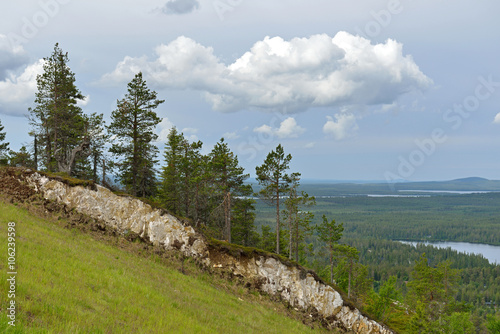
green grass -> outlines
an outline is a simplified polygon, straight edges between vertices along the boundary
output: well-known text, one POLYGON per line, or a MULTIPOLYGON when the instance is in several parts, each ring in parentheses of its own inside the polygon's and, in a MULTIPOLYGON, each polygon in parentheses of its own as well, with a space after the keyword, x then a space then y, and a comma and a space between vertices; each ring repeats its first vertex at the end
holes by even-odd
POLYGON ((229 282, 225 282, 199 270, 189 261, 185 266, 195 274, 186 275, 165 263, 164 257, 152 253, 146 255, 131 251, 124 246, 125 240, 116 238, 114 242, 96 240, 96 238, 77 229, 64 228, 64 222, 52 222, 33 216, 24 209, 0 201, 0 310, 0 332, 15 333, 268 333, 303 333, 323 331, 311 329, 300 322, 284 315, 287 311, 284 306, 229 282), (17 289, 16 293, 17 317, 16 328, 7 325, 6 309, 7 305, 7 222, 16 222, 17 289))

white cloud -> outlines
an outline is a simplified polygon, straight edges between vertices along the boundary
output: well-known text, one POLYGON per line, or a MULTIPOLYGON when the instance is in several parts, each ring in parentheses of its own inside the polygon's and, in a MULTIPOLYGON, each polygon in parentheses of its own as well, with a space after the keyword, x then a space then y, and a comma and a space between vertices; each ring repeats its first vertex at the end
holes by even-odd
POLYGON ((500 113, 497 113, 497 114, 494 119, 494 123, 500 124, 500 113))
POLYGON ((311 143, 306 143, 308 144, 304 145, 304 148, 309 149, 314 148, 314 147, 316 143, 314 142, 309 142, 311 143))
POLYGON ((358 126, 356 122, 356 117, 352 114, 341 113, 335 115, 335 120, 332 116, 327 116, 327 121, 323 127, 323 132, 337 140, 341 140, 351 136, 358 130, 358 126))
POLYGON ((254 129, 254 132, 256 132, 272 136, 274 135, 280 138, 298 138, 301 134, 305 132, 305 129, 299 126, 294 118, 290 117, 282 121, 279 128, 273 128, 267 125, 263 125, 254 129))
POLYGON ((235 132, 226 132, 225 134, 224 132, 223 138, 230 139, 238 139, 240 136, 235 132))
POLYGON ((174 124, 169 120, 165 116, 162 120, 157 126, 157 131, 158 137, 157 142, 166 142, 168 139, 168 134, 169 134, 172 127, 174 127, 174 124))
POLYGON ((6 114, 17 115, 19 116, 27 113, 27 109, 31 104, 34 101, 37 88, 36 78, 38 74, 42 74, 44 61, 41 59, 35 63, 26 67, 22 73, 17 76, 11 73, 6 79, 0 82, 0 113, 6 114))
POLYGON ((198 133, 198 129, 187 127, 189 128, 186 128, 182 129, 182 132, 187 140, 191 142, 194 142, 199 140, 197 136, 196 137, 196 133, 198 133))
POLYGON ((83 100, 78 100, 77 103, 78 106, 83 107, 87 106, 90 101, 90 95, 86 95, 88 96, 85 96, 83 100))
POLYGON ((198 0, 169 0, 161 9, 160 7, 161 12, 168 15, 177 14, 185 14, 190 13, 199 8, 200 5, 198 0))
POLYGON ((13 45, 12 42, 6 35, 0 34, 0 80, 4 80, 8 76, 8 72, 14 70, 27 61, 27 57, 24 48, 20 45, 13 45))
POLYGON ((114 71, 103 76, 102 82, 127 82, 140 70, 158 87, 172 89, 194 89, 204 93, 208 102, 212 104, 213 109, 221 111, 234 111, 249 108, 290 113, 302 111, 315 107, 335 107, 349 105, 368 105, 391 104, 404 94, 416 90, 424 90, 432 85, 432 81, 420 71, 411 56, 403 55, 402 44, 390 39, 384 43, 372 45, 369 40, 340 31, 333 38, 325 34, 315 35, 308 38, 294 38, 288 41, 278 37, 268 37, 254 44, 252 48, 233 63, 227 65, 214 55, 214 50, 210 47, 206 47, 189 38, 182 36, 166 45, 160 45, 155 49, 156 57, 151 60, 145 56, 137 58, 127 57, 117 65, 114 71))

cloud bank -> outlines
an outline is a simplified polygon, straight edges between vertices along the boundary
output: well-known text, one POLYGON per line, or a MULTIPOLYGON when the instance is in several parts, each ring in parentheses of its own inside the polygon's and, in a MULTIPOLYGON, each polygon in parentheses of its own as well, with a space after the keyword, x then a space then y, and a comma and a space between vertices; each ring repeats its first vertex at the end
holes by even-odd
POLYGON ((21 45, 15 46, 11 45, 11 43, 9 39, 6 35, 0 34, 0 80, 5 80, 7 77, 9 72, 14 70, 20 66, 26 63, 27 59, 26 53, 21 45))
POLYGON ((226 65, 216 56, 212 48, 204 46, 189 38, 182 36, 166 45, 162 44, 155 49, 155 59, 150 59, 145 56, 136 58, 126 57, 118 63, 114 71, 103 76, 102 83, 127 83, 140 70, 158 87, 168 89, 192 89, 202 91, 214 110, 228 112, 246 109, 255 109, 288 113, 300 112, 315 107, 335 107, 351 105, 368 105, 391 104, 404 94, 413 91, 424 90, 432 85, 432 80, 422 73, 410 55, 403 55, 403 45, 390 39, 383 43, 373 45, 369 40, 340 31, 333 38, 325 34, 316 35, 306 38, 294 38, 288 41, 278 37, 267 37, 253 45, 251 49, 231 64, 226 65))
POLYGON ((36 78, 38 74, 42 74, 44 61, 42 59, 26 67, 22 73, 17 76, 13 74, 8 75, 4 80, 0 81, 0 113, 20 116, 28 113, 27 109, 32 102, 34 101, 37 88, 36 78))
POLYGON ((162 13, 169 15, 182 14, 186 14, 190 13, 199 8, 199 4, 200 5, 198 0, 170 0, 160 9, 162 13))

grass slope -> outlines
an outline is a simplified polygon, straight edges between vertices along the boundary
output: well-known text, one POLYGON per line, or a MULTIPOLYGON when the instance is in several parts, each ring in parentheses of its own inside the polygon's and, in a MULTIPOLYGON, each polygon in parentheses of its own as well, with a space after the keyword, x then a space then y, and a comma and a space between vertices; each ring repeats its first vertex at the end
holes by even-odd
POLYGON ((114 242, 101 242, 77 229, 64 228, 64 221, 54 222, 33 216, 24 209, 0 201, 0 307, 0 332, 21 333, 302 333, 325 332, 321 329, 313 330, 298 321, 283 315, 290 312, 282 305, 242 288, 197 269, 194 264, 186 263, 186 270, 195 274, 186 275, 171 266, 166 265, 164 257, 151 253, 145 256, 119 246, 127 242, 117 237, 114 242), (15 329, 7 325, 6 309, 7 305, 7 222, 16 222, 17 283, 16 288, 17 321, 15 329))

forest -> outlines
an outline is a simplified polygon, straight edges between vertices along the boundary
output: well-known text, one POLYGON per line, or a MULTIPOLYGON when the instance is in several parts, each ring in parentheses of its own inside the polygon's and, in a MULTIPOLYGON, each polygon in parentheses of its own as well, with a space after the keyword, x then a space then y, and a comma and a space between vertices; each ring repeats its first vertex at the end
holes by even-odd
POLYGON ((414 333, 499 333, 500 266, 491 264, 484 258, 426 246, 411 247, 393 240, 462 241, 500 245, 499 213, 500 194, 494 193, 453 196, 403 197, 328 196, 323 186, 301 185, 301 173, 290 169, 291 157, 279 143, 255 169, 256 181, 249 182, 249 174, 239 165, 238 158, 223 137, 207 154, 203 154, 201 141, 191 142, 173 126, 162 153, 155 143, 155 128, 161 120, 154 110, 165 100, 159 99, 156 92, 150 89, 139 71, 127 86, 125 95, 118 99, 109 124, 105 124, 103 114, 87 114, 76 103, 84 97, 75 84, 75 75, 69 67, 69 56, 56 44, 52 55, 44 59, 44 73, 37 77, 37 92, 28 120, 33 143, 14 153, 5 140, 5 128, 0 124, 0 164, 31 168, 49 173, 94 181, 115 191, 137 197, 191 222, 194 227, 208 237, 276 253, 315 271, 326 281, 343 291, 364 312, 399 332, 414 333))

